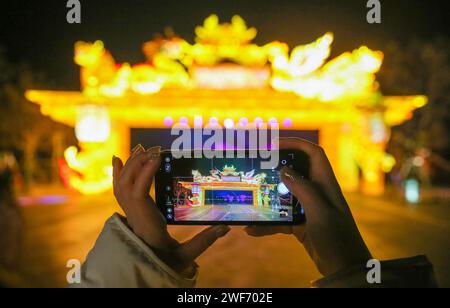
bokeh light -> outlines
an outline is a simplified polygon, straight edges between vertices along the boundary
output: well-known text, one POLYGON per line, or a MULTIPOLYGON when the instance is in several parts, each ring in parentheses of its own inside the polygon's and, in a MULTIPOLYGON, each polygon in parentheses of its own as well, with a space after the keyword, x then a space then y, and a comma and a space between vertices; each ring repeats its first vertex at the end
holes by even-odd
POLYGON ((224 125, 226 129, 233 129, 235 126, 235 122, 231 119, 227 119, 224 121, 224 125))
POLYGON ((293 125, 293 120, 289 118, 286 118, 285 120, 284 118, 283 125, 286 128, 291 128, 293 125))
POLYGON ((174 125, 174 121, 172 117, 166 117, 164 120, 164 125, 167 127, 172 127, 174 125))

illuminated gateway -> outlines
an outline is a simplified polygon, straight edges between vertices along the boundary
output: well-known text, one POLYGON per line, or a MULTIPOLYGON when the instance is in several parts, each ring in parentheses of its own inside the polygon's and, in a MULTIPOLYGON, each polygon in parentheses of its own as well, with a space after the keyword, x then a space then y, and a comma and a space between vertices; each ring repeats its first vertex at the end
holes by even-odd
POLYGON ((382 64, 383 54, 364 46, 328 61, 333 37, 330 32, 311 44, 299 46, 291 50, 285 43, 273 42, 261 47, 252 43, 257 33, 256 29, 248 27, 240 17, 234 16, 231 23, 220 24, 217 16, 213 15, 206 19, 203 26, 196 28, 196 42, 191 44, 176 36, 145 43, 143 50, 149 62, 140 65, 118 64, 100 41, 93 43, 78 42, 75 47, 75 61, 81 68, 81 92, 40 91, 27 91, 27 98, 41 106, 41 112, 55 120, 75 127, 80 147, 71 147, 65 151, 66 168, 62 174, 68 185, 85 194, 94 194, 106 191, 111 187, 111 158, 114 153, 126 158, 130 152, 131 128, 159 129, 170 128, 175 122, 206 123, 212 120, 228 124, 253 122, 278 123, 283 131, 317 131, 319 142, 325 149, 345 191, 360 190, 367 194, 382 194, 384 187, 384 173, 389 172, 396 162, 384 151, 390 135, 390 128, 411 118, 413 111, 427 104, 427 98, 422 96, 398 97, 383 97, 375 77, 382 64))

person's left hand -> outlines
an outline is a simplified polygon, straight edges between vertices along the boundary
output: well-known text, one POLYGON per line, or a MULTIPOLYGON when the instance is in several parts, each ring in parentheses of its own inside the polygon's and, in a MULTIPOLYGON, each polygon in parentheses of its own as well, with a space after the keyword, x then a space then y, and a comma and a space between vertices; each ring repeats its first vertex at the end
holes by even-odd
POLYGON ((120 158, 113 156, 113 178, 114 194, 119 204, 125 213, 129 226, 137 236, 141 238, 146 244, 150 246, 161 259, 163 261, 177 272, 181 273, 192 268, 195 260, 198 257, 220 238, 226 235, 231 229, 226 226, 217 226, 209 228, 200 233, 190 240, 184 243, 180 243, 171 237, 167 229, 166 221, 164 217, 157 207, 150 195, 150 191, 153 181, 155 175, 159 169, 161 162, 160 154, 161 148, 157 147, 146 151, 140 144, 135 149, 125 166, 120 158))

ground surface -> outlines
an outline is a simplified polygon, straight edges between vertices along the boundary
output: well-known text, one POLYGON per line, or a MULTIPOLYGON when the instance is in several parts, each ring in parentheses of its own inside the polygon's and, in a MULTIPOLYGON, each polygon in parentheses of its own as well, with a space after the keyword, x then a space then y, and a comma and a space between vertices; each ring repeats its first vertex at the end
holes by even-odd
MULTIPOLYGON (((65 287, 65 263, 72 258, 83 260, 89 250, 93 245, 106 218, 118 209, 110 195, 85 197, 73 194, 63 204, 49 205, 33 205, 33 200, 26 200, 30 205, 24 207, 26 225, 25 246, 20 264, 20 272, 24 286, 49 287, 65 287)), ((364 198, 358 195, 350 195, 348 199, 364 237, 375 256, 382 259, 395 258, 420 254, 427 254, 433 263, 441 286, 450 287, 450 202, 444 202, 419 206, 409 206, 392 198, 364 198)), ((241 227, 235 227, 227 237, 221 240, 198 260, 200 267, 200 276, 198 282, 199 287, 309 287, 311 281, 321 277, 302 248, 294 238, 282 235, 269 238, 250 238, 243 232, 241 227)), ((192 227, 178 227, 170 229, 177 239, 184 240, 190 237, 202 228, 192 227)), ((58 202, 58 198, 44 199, 58 202)))
POLYGON ((284 218, 280 217, 280 211, 270 208, 247 206, 249 205, 229 205, 225 206, 212 206, 188 208, 179 208, 175 209, 175 216, 178 221, 251 221, 289 221, 288 217, 284 218))

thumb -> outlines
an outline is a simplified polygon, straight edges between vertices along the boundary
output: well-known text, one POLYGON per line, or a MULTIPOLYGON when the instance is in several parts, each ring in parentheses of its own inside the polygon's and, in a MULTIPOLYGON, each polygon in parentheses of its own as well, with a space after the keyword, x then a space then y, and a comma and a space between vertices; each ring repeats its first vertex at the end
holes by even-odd
POLYGON ((319 190, 308 180, 290 167, 284 167, 281 172, 283 182, 287 187, 292 194, 296 197, 304 208, 307 219, 308 220, 320 217, 322 213, 326 210, 327 204, 321 194, 319 190))
POLYGON ((182 245, 179 250, 179 255, 184 261, 191 262, 195 260, 211 246, 220 238, 221 238, 228 234, 231 228, 227 226, 215 226, 204 230, 198 234, 193 238, 187 242, 182 245))

